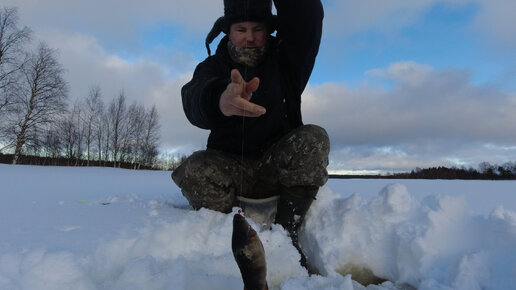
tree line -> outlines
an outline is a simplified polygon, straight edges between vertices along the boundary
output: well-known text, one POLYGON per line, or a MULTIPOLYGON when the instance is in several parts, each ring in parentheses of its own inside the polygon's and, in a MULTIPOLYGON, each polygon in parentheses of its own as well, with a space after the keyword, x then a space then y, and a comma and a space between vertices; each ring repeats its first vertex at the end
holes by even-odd
POLYGON ((3 159, 7 156, 12 157, 11 164, 17 164, 23 156, 30 156, 57 160, 64 159, 71 165, 100 165, 107 164, 118 167, 122 164, 130 164, 135 168, 150 168, 157 164, 160 124, 156 107, 146 108, 141 104, 133 103, 128 105, 123 90, 106 105, 103 100, 102 92, 99 86, 92 86, 89 91, 87 97, 72 104, 69 103, 69 87, 64 77, 64 67, 58 62, 57 51, 51 48, 44 42, 39 42, 34 49, 30 49, 33 35, 29 27, 20 27, 18 23, 19 19, 16 8, 3 7, 0 11, 0 153, 3 159))
POLYGON ((516 162, 507 162, 501 165, 494 164, 494 166, 488 162, 483 162, 478 165, 478 169, 462 167, 453 167, 449 168, 443 166, 427 168, 423 169, 417 168, 409 172, 397 173, 390 173, 383 175, 332 175, 331 178, 364 178, 387 179, 451 179, 474 180, 516 180, 516 162))
POLYGON ((486 161, 479 164, 478 169, 464 167, 460 168, 454 167, 450 168, 441 166, 428 168, 425 169, 417 168, 408 173, 400 173, 392 174, 392 177, 401 179, 405 178, 416 179, 452 179, 475 180, 481 179, 488 180, 516 180, 516 163, 512 162, 508 162, 501 165, 492 165, 486 161))

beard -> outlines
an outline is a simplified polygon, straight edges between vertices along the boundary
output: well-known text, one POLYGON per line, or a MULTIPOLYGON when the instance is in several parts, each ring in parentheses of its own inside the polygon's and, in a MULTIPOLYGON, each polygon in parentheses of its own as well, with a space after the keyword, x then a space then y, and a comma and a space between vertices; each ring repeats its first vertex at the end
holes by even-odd
POLYGON ((233 61, 237 62, 237 63, 251 67, 254 67, 260 64, 264 59, 266 53, 268 49, 268 42, 265 46, 255 48, 237 47, 230 41, 228 41, 227 44, 229 55, 233 61))

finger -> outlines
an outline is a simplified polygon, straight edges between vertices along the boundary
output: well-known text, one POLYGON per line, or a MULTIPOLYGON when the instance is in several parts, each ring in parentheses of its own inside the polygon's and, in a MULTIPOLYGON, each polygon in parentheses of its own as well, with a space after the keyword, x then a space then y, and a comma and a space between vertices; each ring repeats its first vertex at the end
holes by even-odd
POLYGON ((237 116, 248 117, 255 118, 261 116, 262 114, 250 112, 241 109, 235 108, 234 107, 234 112, 230 115, 233 116, 237 116))
POLYGON ((236 98, 241 97, 241 96, 243 92, 243 85, 238 84, 234 83, 230 83, 228 87, 230 89, 229 91, 232 98, 236 98))
POLYGON ((262 115, 266 113, 266 109, 263 107, 248 101, 242 98, 235 98, 231 103, 232 106, 237 109, 242 111, 238 111, 239 115, 242 116, 258 116, 262 115))
POLYGON ((244 82, 244 80, 240 73, 237 69, 233 69, 231 72, 231 81, 234 83, 243 84, 244 82))
POLYGON ((246 84, 245 93, 245 98, 248 100, 250 100, 252 96, 252 92, 256 91, 258 89, 260 81, 258 77, 254 77, 253 79, 246 84))

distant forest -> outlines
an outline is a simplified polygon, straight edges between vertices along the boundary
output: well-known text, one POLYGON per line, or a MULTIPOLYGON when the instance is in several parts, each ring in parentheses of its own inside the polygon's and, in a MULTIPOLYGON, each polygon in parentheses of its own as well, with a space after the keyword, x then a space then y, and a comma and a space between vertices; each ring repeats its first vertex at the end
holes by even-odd
MULTIPOLYGON (((492 165, 486 161, 479 164, 478 169, 461 167, 461 168, 454 167, 450 168, 442 166, 423 169, 417 168, 409 172, 399 173, 391 173, 380 175, 350 175, 330 174, 329 177, 336 179, 349 179, 353 178, 362 179, 446 179, 451 180, 455 179, 468 180, 516 180, 516 162, 508 162, 501 165, 492 165)), ((187 156, 162 155, 151 165, 146 165, 135 162, 121 162, 105 161, 60 157, 47 157, 31 155, 31 156, 21 155, 17 164, 52 166, 86 166, 109 167, 115 167, 129 169, 164 170, 175 170, 187 156)), ((13 155, 0 153, 0 163, 11 164, 13 155)))
MULTIPOLYGON (((143 164, 138 162, 124 161, 119 161, 115 163, 114 161, 93 159, 91 160, 84 159, 63 157, 64 156, 56 157, 50 157, 35 155, 20 155, 17 164, 26 165, 49 166, 74 166, 85 167, 89 166, 102 167, 112 167, 128 169, 155 170, 175 170, 187 156, 184 155, 160 154, 154 159, 152 164, 143 164)), ((13 154, 4 154, 0 153, 0 164, 12 164, 13 154)))
POLYGON ((516 180, 516 162, 508 162, 501 165, 492 165, 486 161, 479 164, 478 169, 461 167, 461 168, 454 167, 450 168, 441 166, 428 168, 425 169, 417 168, 410 172, 400 173, 393 173, 382 175, 330 175, 330 178, 339 178, 346 179, 353 178, 388 179, 448 179, 477 180, 516 180))

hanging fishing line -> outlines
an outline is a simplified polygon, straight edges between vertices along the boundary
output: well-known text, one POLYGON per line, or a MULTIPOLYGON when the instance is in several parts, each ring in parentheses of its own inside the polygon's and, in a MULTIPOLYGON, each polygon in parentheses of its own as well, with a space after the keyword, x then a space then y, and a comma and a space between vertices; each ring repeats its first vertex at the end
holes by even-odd
MULTIPOLYGON (((244 102, 242 121, 242 129, 241 133, 242 137, 241 142, 241 161, 240 184, 240 196, 244 195, 243 194, 244 176, 244 157, 245 143, 244 145, 245 139, 245 126, 246 110, 244 102)), ((243 77, 244 81, 242 94, 246 94, 246 86, 248 69, 248 65, 246 62, 244 65, 244 73, 243 77)), ((244 12, 244 21, 248 21, 247 11, 249 7, 249 0, 245 0, 244 7, 243 6, 244 12)), ((242 208, 242 202, 239 198, 239 207, 242 208)), ((248 48, 247 37, 245 43, 245 48, 248 48)), ((247 29, 245 33, 248 33, 247 29)))

